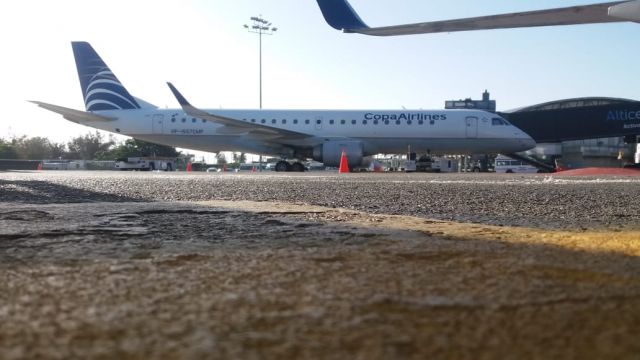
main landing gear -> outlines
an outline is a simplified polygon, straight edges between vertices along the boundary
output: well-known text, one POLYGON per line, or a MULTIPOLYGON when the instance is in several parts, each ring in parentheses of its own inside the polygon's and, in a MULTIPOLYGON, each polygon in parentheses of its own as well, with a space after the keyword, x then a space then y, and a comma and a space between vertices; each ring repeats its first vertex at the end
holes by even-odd
POLYGON ((276 163, 275 167, 275 171, 278 172, 304 172, 307 168, 300 162, 289 163, 288 161, 281 160, 276 163))

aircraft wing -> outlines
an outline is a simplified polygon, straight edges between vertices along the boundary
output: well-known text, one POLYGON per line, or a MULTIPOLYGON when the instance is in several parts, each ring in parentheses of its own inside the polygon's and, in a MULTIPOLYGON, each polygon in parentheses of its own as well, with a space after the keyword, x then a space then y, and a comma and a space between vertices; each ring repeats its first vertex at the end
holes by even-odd
POLYGON ((478 30, 563 25, 620 22, 629 21, 640 22, 640 0, 612 2, 552 9, 457 19, 382 27, 370 27, 366 25, 346 0, 317 0, 324 17, 329 25, 346 33, 357 33, 378 36, 389 36, 478 30))
POLYGON ((312 137, 311 135, 283 129, 267 126, 261 124, 251 123, 236 119, 213 114, 197 108, 191 105, 186 99, 172 84, 168 82, 168 86, 178 101, 184 111, 190 116, 206 120, 215 123, 224 125, 225 126, 217 131, 220 133, 237 135, 244 134, 248 134, 256 138, 269 139, 285 137, 289 139, 300 139, 312 137))
POLYGON ((81 123, 87 121, 112 121, 117 119, 115 118, 109 117, 95 114, 95 113, 77 110, 55 105, 37 101, 29 101, 31 102, 38 105, 38 106, 51 111, 62 115, 66 119, 77 123, 81 123))

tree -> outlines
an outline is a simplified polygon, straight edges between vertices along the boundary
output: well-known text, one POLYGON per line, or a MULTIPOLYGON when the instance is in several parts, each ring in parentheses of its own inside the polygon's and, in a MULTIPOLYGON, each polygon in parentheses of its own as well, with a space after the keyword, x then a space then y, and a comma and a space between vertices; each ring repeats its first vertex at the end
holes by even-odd
POLYGON ((216 155, 217 164, 222 165, 227 164, 227 161, 225 156, 224 153, 220 152, 216 155))
POLYGON ((52 143, 49 139, 41 137, 15 137, 8 141, 0 138, 0 158, 13 159, 27 159, 36 160, 65 158, 69 159, 98 160, 115 160, 120 158, 150 156, 165 157, 176 157, 180 154, 174 147, 155 144, 135 139, 128 139, 122 144, 117 145, 112 135, 106 140, 103 135, 97 132, 91 133, 74 138, 66 144, 60 143, 52 143))
POLYGON ((16 151, 11 142, 5 140, 1 138, 0 139, 0 159, 17 159, 17 155, 16 151))
POLYGON ((136 146, 144 156, 172 157, 176 157, 180 154, 174 147, 147 142, 137 139, 133 139, 136 146))
POLYGON ((97 131, 94 133, 89 133, 85 135, 74 138, 71 141, 67 143, 68 151, 67 157, 74 159, 92 160, 93 159, 102 159, 109 154, 109 149, 116 143, 111 135, 107 141, 103 141, 104 137, 97 131))
POLYGON ((246 154, 244 153, 235 153, 234 151, 233 156, 233 162, 236 163, 241 164, 246 162, 246 154))
POLYGON ((110 158, 115 160, 116 159, 132 157, 154 156, 161 157, 176 157, 180 154, 174 147, 155 144, 136 139, 128 139, 123 143, 113 148, 109 153, 110 158))
POLYGON ((12 139, 11 144, 15 151, 18 159, 24 159, 38 160, 47 159, 52 159, 61 157, 65 155, 65 144, 60 144, 52 143, 49 139, 41 137, 29 137, 23 136, 21 137, 12 139))

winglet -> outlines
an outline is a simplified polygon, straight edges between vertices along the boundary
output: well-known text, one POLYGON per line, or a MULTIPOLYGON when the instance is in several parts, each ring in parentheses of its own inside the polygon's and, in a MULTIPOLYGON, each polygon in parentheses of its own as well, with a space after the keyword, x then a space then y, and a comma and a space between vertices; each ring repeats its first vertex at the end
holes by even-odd
POLYGON ((316 0, 327 23, 334 28, 348 33, 351 32, 356 32, 359 30, 368 29, 368 27, 350 5, 346 0, 316 0))
POLYGON ((174 85, 167 81, 168 86, 186 114, 195 118, 199 118, 217 124, 225 125, 215 131, 220 134, 232 134, 236 135, 252 133, 255 136, 273 136, 279 136, 309 137, 309 135, 289 130, 274 128, 263 124, 249 123, 245 121, 233 118, 217 115, 197 108, 191 105, 181 93, 177 89, 174 85))
POLYGON ((189 103, 183 95, 179 92, 175 86, 169 82, 166 82, 174 96, 177 100, 184 111, 191 116, 207 119, 210 117, 208 113, 193 106, 189 103))
POLYGON ((192 107, 191 105, 181 93, 175 87, 172 83, 168 82, 166 82, 174 96, 182 107, 184 108, 185 106, 192 107))

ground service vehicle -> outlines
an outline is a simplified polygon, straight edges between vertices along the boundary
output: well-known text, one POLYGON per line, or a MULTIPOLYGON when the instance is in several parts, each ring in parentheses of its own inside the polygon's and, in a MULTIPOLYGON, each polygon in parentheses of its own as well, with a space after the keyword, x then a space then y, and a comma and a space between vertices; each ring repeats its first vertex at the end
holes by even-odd
POLYGON ((495 165, 495 173, 535 173, 542 172, 537 168, 520 160, 515 160, 504 155, 500 155, 496 158, 495 165))
POLYGON ((152 170, 156 170, 173 171, 175 168, 175 160, 171 158, 163 158, 133 157, 128 158, 121 158, 117 160, 115 164, 115 168, 123 171, 130 170, 148 171, 152 170))

